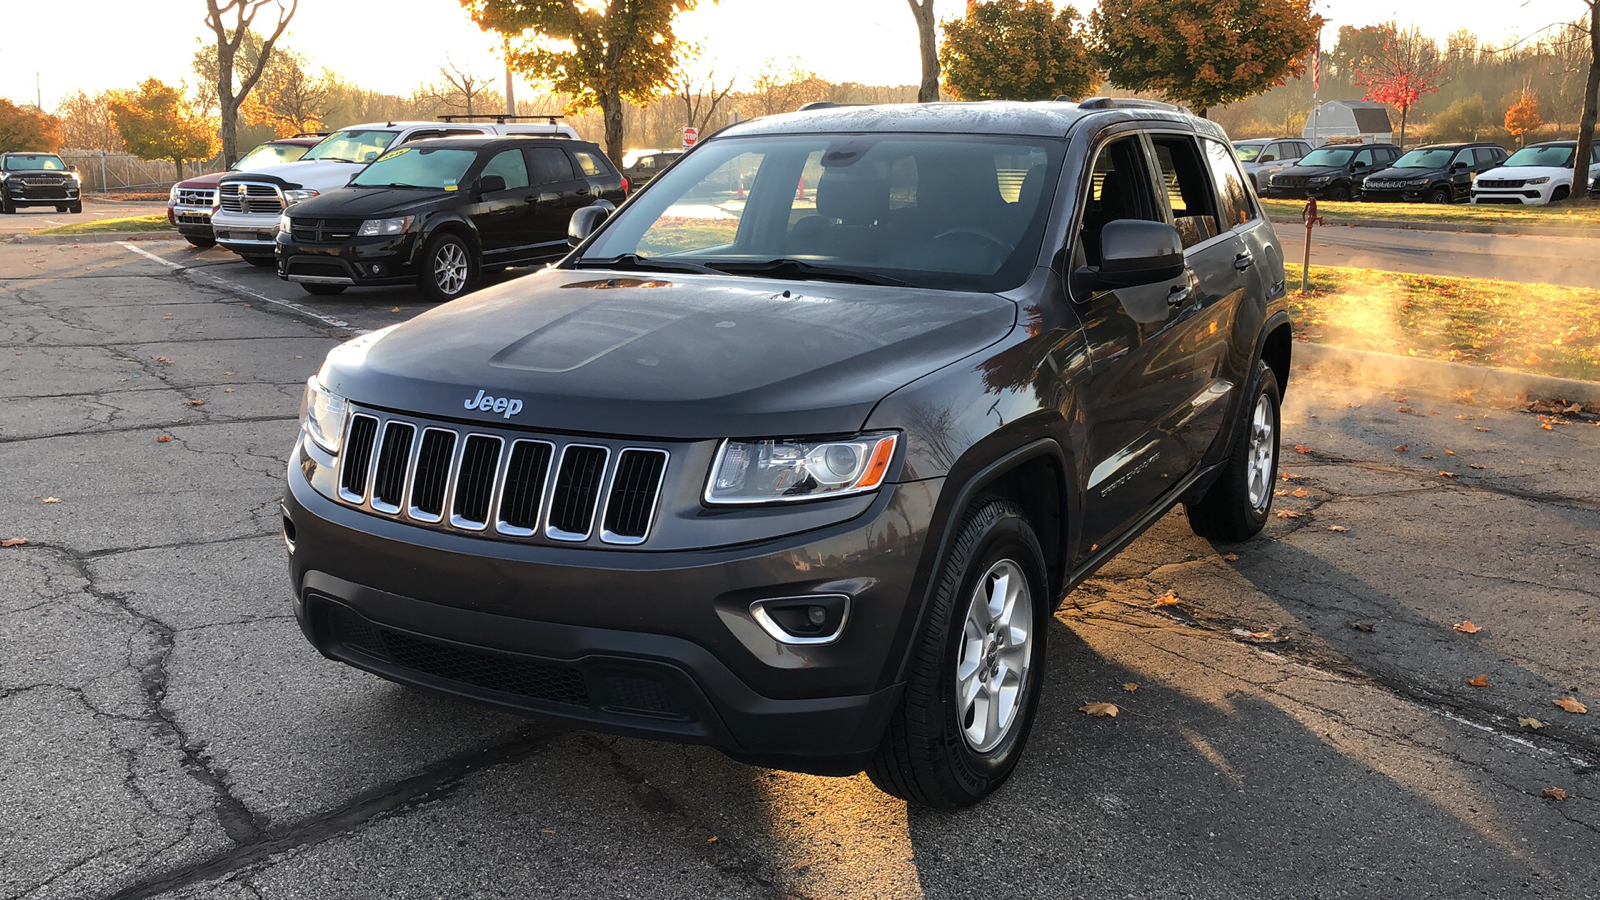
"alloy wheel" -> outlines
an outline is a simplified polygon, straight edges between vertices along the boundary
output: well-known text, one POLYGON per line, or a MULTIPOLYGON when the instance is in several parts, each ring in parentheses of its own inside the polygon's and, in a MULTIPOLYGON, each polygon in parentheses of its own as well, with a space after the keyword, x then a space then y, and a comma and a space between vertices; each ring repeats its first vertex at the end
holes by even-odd
POLYGON ((1250 429, 1247 463, 1248 498, 1252 508, 1258 510, 1264 509, 1270 499, 1272 471, 1276 449, 1274 416, 1270 397, 1263 393, 1258 399, 1253 414, 1250 429))
POLYGON ((433 262, 433 271, 435 282, 443 294, 452 296, 462 291, 466 283, 468 272, 468 262, 465 249, 459 244, 452 241, 448 241, 441 244, 435 254, 433 262))
POLYGON ((965 619, 955 672, 957 708, 960 726, 967 745, 975 752, 985 753, 1000 745, 1018 720, 1025 697, 1034 625, 1031 593, 1022 567, 1008 558, 995 562, 976 583, 965 619))

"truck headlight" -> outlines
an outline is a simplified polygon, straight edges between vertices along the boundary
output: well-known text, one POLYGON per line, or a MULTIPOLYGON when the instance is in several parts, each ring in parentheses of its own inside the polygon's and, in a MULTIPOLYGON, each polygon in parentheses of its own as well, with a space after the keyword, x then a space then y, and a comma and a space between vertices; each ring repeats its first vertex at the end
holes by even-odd
POLYGON ((753 504, 847 495, 875 490, 885 481, 898 441, 897 433, 873 433, 842 440, 813 441, 795 440, 724 441, 715 458, 703 498, 709 504, 753 504))
POLYGON ((178 188, 176 184, 171 189, 169 193, 169 205, 175 205, 178 197, 178 188))
POLYGON ((290 205, 319 196, 319 192, 311 189, 295 189, 283 191, 283 195, 286 206, 290 205))
POLYGON ((1315 176, 1308 179, 1308 184, 1321 184, 1329 182, 1331 180, 1331 176, 1315 176))
POLYGON ((402 217, 370 220, 363 222, 358 232, 358 236, 370 236, 399 234, 407 231, 414 220, 414 216, 406 216, 402 217))
POLYGON ((1539 185, 1548 183, 1551 179, 1547 176, 1543 177, 1534 178, 1526 180, 1526 184, 1531 185, 1539 185))
POLYGON ((322 387, 318 382, 318 376, 312 376, 307 382, 300 412, 300 424, 306 435, 321 448, 332 454, 337 454, 340 450, 344 428, 349 412, 349 404, 344 398, 322 387))

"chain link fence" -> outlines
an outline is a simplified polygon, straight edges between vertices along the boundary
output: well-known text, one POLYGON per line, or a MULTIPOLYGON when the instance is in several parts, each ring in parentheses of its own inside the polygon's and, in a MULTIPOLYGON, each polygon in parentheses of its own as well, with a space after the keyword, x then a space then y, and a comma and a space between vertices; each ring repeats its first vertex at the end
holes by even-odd
MULTIPOLYGON (((108 193, 132 190, 153 191, 165 189, 177 180, 174 165, 169 161, 148 161, 123 153, 107 153, 99 151, 63 150, 58 154, 66 164, 75 167, 82 180, 83 190, 92 193, 108 193)), ((184 177, 223 171, 221 156, 214 160, 187 162, 184 168, 184 177)))

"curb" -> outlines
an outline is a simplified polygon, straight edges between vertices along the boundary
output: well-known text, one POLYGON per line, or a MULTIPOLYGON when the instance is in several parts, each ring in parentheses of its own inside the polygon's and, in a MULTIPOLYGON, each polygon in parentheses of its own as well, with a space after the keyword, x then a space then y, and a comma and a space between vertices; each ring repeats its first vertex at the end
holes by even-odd
POLYGON ((1350 381, 1412 391, 1458 392, 1467 391, 1487 397, 1515 398, 1524 395, 1533 399, 1561 399, 1577 403, 1600 404, 1600 382, 1587 381, 1515 372, 1438 360, 1402 356, 1296 341, 1292 349, 1293 368, 1300 371, 1310 370, 1320 375, 1342 377, 1350 381))
POLYGON ((161 231, 159 232, 103 232, 80 234, 47 234, 23 233, 0 236, 0 242, 51 244, 93 243, 109 243, 123 241, 151 241, 184 240, 177 231, 161 231))
MULTIPOLYGON (((1525 226, 1500 225, 1481 223, 1447 222, 1435 223, 1399 220, 1346 220, 1328 219, 1321 227, 1335 226, 1340 227, 1370 228, 1458 233, 1576 237, 1581 238, 1600 239, 1600 227, 1589 228, 1530 224, 1525 226)), ((1291 225, 1300 227, 1304 224, 1299 218, 1269 217, 1269 221, 1275 225, 1291 225)))

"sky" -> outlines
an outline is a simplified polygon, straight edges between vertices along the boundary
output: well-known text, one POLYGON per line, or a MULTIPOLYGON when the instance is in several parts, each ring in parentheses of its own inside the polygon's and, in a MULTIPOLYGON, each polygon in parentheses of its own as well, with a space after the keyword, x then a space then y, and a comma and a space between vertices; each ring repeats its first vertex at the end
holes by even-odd
MULTIPOLYGON (((701 0, 700 8, 680 19, 680 35, 701 42, 708 50, 706 60, 718 72, 748 78, 758 73, 766 60, 796 60, 827 80, 883 84, 914 84, 918 80, 919 60, 914 23, 905 0, 701 0)), ((66 8, 67 28, 72 41, 12 39, 0 44, 0 96, 18 103, 33 103, 37 93, 47 111, 73 92, 132 87, 149 75, 171 83, 195 80, 189 63, 201 37, 208 37, 202 0, 75 0, 66 8)), ((303 0, 285 39, 287 45, 363 88, 404 95, 425 82, 436 81, 447 56, 461 69, 487 76, 503 71, 495 39, 479 31, 455 0, 405 0, 381 4, 372 0, 303 0)), ((1497 0, 1493 16, 1462 15, 1487 4, 1445 0, 1317 0, 1317 11, 1328 20, 1323 43, 1331 47, 1339 25, 1366 25, 1394 18, 1403 25, 1413 22, 1441 41, 1452 30, 1465 25, 1490 42, 1529 34, 1551 23, 1576 19, 1584 7, 1582 0, 1497 0)), ((935 0, 940 17, 958 16, 963 0, 935 0)))

